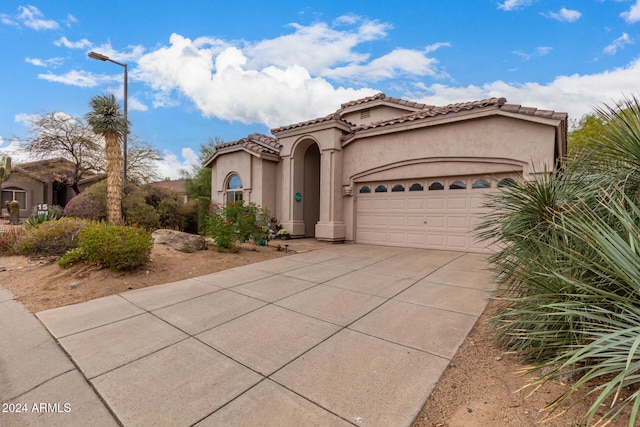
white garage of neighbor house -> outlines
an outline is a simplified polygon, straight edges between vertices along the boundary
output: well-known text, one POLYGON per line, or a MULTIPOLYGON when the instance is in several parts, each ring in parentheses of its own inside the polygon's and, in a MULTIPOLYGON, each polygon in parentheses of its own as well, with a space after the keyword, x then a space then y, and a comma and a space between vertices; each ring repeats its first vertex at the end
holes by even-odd
POLYGON ((473 229, 483 212, 482 199, 486 194, 497 191, 511 179, 530 179, 537 173, 553 171, 567 153, 567 114, 510 104, 503 97, 437 107, 390 97, 380 94, 346 103, 332 115, 272 129, 273 137, 254 133, 240 140, 219 145, 204 165, 212 169, 212 201, 220 202, 242 199, 265 206, 294 237, 314 237, 321 240, 466 251, 486 252, 487 248, 473 238, 473 229))

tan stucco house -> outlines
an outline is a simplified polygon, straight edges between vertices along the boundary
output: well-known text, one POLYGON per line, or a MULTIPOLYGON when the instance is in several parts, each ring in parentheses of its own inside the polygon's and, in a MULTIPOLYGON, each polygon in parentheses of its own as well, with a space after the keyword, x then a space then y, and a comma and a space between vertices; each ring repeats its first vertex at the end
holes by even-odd
POLYGON ((567 114, 510 104, 503 97, 437 107, 390 97, 382 94, 342 104, 340 109, 328 116, 272 129, 273 136, 254 134, 240 140, 219 145, 204 164, 212 169, 212 201, 219 202, 241 199, 259 204, 269 209, 293 237, 314 237, 321 240, 481 252, 487 251, 485 245, 474 240, 472 231, 484 211, 481 205, 484 195, 497 191, 511 179, 531 179, 535 174, 553 171, 566 155, 567 141, 567 114))
MULTIPOLYGON (((2 206, 4 210, 6 201, 17 200, 20 204, 20 218, 29 217, 38 205, 57 205, 64 207, 69 200, 75 196, 75 192, 70 185, 66 183, 65 177, 73 176, 75 164, 63 158, 48 159, 21 163, 13 166, 8 180, 1 184, 2 196, 2 206)), ((89 186, 105 178, 106 174, 98 174, 88 170, 83 172, 83 178, 78 183, 79 190, 83 191, 89 186)))

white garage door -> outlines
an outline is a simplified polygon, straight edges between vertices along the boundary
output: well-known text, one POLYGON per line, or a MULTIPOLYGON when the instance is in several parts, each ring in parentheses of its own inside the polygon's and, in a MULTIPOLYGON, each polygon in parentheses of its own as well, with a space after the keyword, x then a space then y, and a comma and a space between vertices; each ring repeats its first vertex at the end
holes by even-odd
POLYGON ((473 176, 422 180, 399 182, 367 183, 357 185, 356 241, 360 243, 477 252, 488 252, 487 245, 475 240, 473 230, 487 209, 482 207, 484 196, 509 182, 509 178, 501 177, 500 181, 494 178, 473 176))

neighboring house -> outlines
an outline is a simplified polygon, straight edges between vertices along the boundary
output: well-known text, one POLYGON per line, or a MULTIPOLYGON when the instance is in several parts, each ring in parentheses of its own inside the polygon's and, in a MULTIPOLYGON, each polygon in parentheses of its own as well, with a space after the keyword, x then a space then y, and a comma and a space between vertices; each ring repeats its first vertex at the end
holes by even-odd
POLYGON ((162 188, 170 189, 177 192, 185 204, 189 201, 189 196, 188 198, 187 192, 185 188, 185 180, 181 179, 182 180, 166 180, 153 182, 148 185, 157 187, 162 188))
MULTIPOLYGON (((68 201, 75 196, 74 190, 64 182, 64 177, 72 176, 75 164, 63 158, 56 158, 12 165, 11 174, 8 180, 2 183, 2 209, 5 209, 5 201, 16 200, 20 203, 20 217, 27 217, 31 215, 33 208, 40 204, 65 206, 68 201)), ((105 178, 105 174, 99 174, 89 171, 84 171, 84 178, 77 184, 81 192, 90 185, 105 178)))
POLYGON ((294 237, 312 237, 328 241, 347 241, 385 245, 483 252, 489 250, 473 238, 473 229, 485 211, 481 206, 484 195, 494 192, 514 179, 530 179, 536 174, 553 171, 567 154, 567 114, 510 104, 502 97, 438 107, 378 95, 342 104, 341 108, 329 116, 272 129, 273 137, 254 134, 238 141, 218 145, 203 165, 212 168, 212 202, 222 202, 241 199, 265 206, 294 237))

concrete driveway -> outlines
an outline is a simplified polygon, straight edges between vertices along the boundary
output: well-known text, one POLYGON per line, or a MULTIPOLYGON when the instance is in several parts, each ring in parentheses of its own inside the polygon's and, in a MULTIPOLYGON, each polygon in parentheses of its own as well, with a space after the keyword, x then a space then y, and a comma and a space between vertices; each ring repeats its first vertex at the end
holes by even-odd
POLYGON ((0 388, 1 402, 28 403, 28 413, 0 413, 0 425, 72 425, 227 426, 231 425, 318 426, 348 425, 403 426, 412 424, 441 375, 485 307, 494 286, 483 255, 441 251, 345 244, 337 245, 178 282, 142 289, 36 314, 56 341, 57 345, 21 306, 0 292, 0 312, 10 305, 15 329, 29 320, 36 325, 29 330, 30 339, 38 344, 25 345, 14 351, 0 350, 0 379, 10 381, 0 388), (33 412, 33 402, 57 403, 58 411, 33 412), (74 363, 55 347, 61 346, 74 363))

